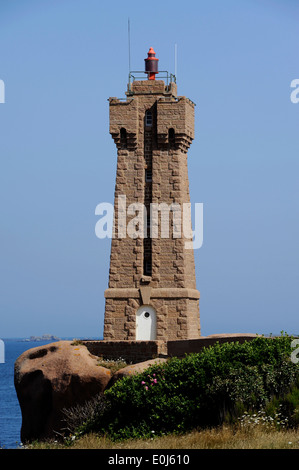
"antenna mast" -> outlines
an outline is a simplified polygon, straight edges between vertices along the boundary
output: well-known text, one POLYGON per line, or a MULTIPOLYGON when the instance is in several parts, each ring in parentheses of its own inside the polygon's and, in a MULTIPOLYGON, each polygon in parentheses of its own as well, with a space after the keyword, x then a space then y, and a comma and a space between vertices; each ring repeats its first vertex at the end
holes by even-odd
POLYGON ((177 44, 175 44, 175 59, 174 57, 175 61, 175 76, 177 79, 177 44))
POLYGON ((128 18, 128 52, 129 58, 128 56, 129 62, 129 74, 131 70, 131 60, 130 43, 130 18, 128 18))

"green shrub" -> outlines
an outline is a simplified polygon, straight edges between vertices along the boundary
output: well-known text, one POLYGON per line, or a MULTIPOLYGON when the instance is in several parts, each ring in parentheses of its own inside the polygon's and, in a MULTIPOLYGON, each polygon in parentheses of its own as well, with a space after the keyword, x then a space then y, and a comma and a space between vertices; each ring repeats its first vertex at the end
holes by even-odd
MULTIPOLYGON (((290 362, 291 348, 291 338, 285 335, 275 338, 258 337, 242 344, 235 342, 214 345, 196 354, 189 354, 184 359, 173 358, 162 364, 157 364, 140 374, 120 380, 104 393, 109 403, 109 412, 104 412, 95 420, 88 423, 88 427, 107 434, 113 439, 120 439, 156 435, 172 432, 182 432, 201 426, 221 424, 228 416, 237 416, 241 411, 264 407, 273 396, 288 392, 298 376, 298 366, 290 362)), ((292 405, 294 415, 298 416, 298 409, 292 405)))
POLYGON ((265 408, 266 414, 272 416, 275 414, 279 414, 280 418, 286 422, 286 427, 294 428, 299 426, 299 377, 297 376, 296 380, 290 387, 288 391, 280 395, 276 395, 271 398, 267 404, 265 408))

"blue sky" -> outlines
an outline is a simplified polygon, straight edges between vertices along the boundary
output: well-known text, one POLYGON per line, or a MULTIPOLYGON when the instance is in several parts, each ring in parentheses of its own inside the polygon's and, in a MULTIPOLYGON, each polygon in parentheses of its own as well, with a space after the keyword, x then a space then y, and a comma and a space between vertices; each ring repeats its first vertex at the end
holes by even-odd
POLYGON ((299 4, 296 0, 156 1, 104 2, 95 0, 0 0, 0 78, 5 84, 5 103, 0 105, 0 206, 0 337, 23 337, 48 333, 63 337, 101 336, 103 327, 104 291, 107 287, 111 240, 99 240, 95 235, 95 207, 102 202, 113 202, 116 165, 116 149, 109 132, 107 99, 111 96, 124 97, 128 78, 128 17, 131 29, 131 69, 142 70, 149 46, 156 50, 160 69, 174 73, 174 48, 177 43, 177 72, 178 94, 187 96, 196 103, 195 139, 188 156, 191 201, 204 203, 204 244, 195 253, 197 286, 201 293, 200 303, 202 334, 231 333, 298 333, 299 237, 299 104, 290 102, 291 80, 298 78, 299 4))

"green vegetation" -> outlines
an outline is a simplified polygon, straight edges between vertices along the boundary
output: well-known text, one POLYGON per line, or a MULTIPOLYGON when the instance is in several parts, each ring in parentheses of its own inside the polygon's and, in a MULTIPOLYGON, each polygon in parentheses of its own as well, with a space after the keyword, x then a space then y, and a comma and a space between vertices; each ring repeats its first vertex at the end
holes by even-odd
POLYGON ((299 365, 291 361, 291 337, 283 334, 279 337, 258 337, 242 344, 235 342, 214 345, 196 354, 190 354, 181 359, 175 358, 169 359, 166 363, 153 365, 143 373, 128 377, 116 382, 103 396, 98 397, 92 412, 76 429, 72 436, 81 436, 91 431, 112 441, 128 439, 149 438, 170 434, 183 434, 195 429, 205 429, 225 424, 238 425, 250 422, 274 426, 278 430, 283 427, 296 428, 299 423, 299 365))
POLYGON ((113 373, 114 373, 123 368, 129 365, 127 361, 125 359, 121 358, 115 359, 117 360, 110 359, 106 359, 100 358, 97 365, 100 366, 107 368, 113 373))

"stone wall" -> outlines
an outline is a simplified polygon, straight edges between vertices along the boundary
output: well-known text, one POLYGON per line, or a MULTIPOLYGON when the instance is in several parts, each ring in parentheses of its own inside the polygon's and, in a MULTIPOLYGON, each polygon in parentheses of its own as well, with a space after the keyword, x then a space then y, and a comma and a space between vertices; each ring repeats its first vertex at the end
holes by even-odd
POLYGON ((203 348, 211 346, 218 342, 221 344, 228 342, 236 342, 243 343, 246 341, 250 341, 258 336, 255 334, 221 334, 217 335, 203 336, 201 338, 197 339, 170 341, 167 342, 167 352, 168 356, 173 357, 182 357, 186 354, 195 353, 200 352, 203 348))
POLYGON ((83 342, 91 354, 107 359, 112 359, 116 360, 122 358, 129 362, 136 363, 145 361, 159 357, 183 357, 187 354, 200 352, 203 348, 211 346, 218 342, 221 344, 227 342, 236 342, 243 343, 252 340, 258 336, 255 334, 220 334, 218 335, 212 335, 195 339, 167 341, 109 341, 103 340, 97 341, 89 340, 83 342))
POLYGON ((107 340, 99 341, 88 340, 83 342, 91 354, 106 359, 110 359, 117 360, 121 358, 127 360, 125 361, 136 363, 145 361, 166 355, 166 347, 165 342, 161 341, 105 341, 107 340))

